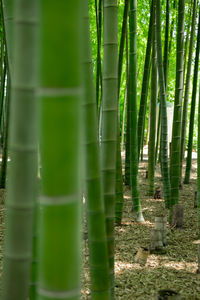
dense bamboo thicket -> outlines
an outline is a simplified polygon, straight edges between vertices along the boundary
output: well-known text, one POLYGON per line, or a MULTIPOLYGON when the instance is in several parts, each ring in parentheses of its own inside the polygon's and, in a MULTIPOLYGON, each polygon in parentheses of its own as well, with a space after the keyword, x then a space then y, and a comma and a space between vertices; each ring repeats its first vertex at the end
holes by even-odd
POLYGON ((200 246, 198 242, 200 218, 200 117, 199 92, 197 86, 199 78, 200 24, 200 0, 153 0, 149 1, 125 0, 78 0, 70 1, 36 0, 0 0, 0 275, 2 300, 67 300, 154 299, 171 294, 184 299, 199 299, 200 246), (198 103, 198 113, 194 110, 198 103), (185 171, 185 181, 181 181, 185 171))

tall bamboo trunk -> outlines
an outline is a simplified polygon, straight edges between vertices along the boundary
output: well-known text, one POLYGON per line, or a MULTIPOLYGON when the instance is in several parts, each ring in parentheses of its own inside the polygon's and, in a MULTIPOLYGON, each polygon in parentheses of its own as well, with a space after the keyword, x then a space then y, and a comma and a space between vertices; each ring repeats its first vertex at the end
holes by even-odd
POLYGON ((82 29, 83 27, 83 41, 84 45, 83 50, 83 66, 82 70, 84 87, 83 108, 84 137, 85 171, 85 184, 87 213, 88 235, 90 271, 92 299, 111 299, 108 254, 107 249, 105 219, 104 206, 102 194, 102 187, 100 173, 100 160, 99 153, 98 130, 98 123, 96 107, 95 94, 93 75, 93 69, 91 49, 89 25, 88 0, 84 0, 82 29))
POLYGON ((187 123, 188 107, 189 94, 191 78, 192 65, 192 61, 194 44, 195 29, 196 19, 197 4, 197 0, 194 0, 193 9, 192 24, 191 28, 190 41, 189 52, 187 68, 186 80, 185 89, 184 101, 183 108, 182 119, 181 138, 181 144, 180 163, 180 181, 182 184, 182 166, 184 158, 185 150, 185 140, 187 123))
POLYGON ((80 9, 81 1, 77 0, 71 1, 50 1, 41 0, 40 5, 40 47, 39 83, 40 87, 38 93, 40 117, 39 121, 41 165, 41 191, 39 199, 39 225, 40 231, 38 257, 39 255, 37 299, 42 300, 72 299, 76 300, 80 299, 81 232, 81 211, 80 178, 82 162, 81 157, 81 99, 82 91, 80 81, 80 59, 79 50, 82 46, 80 42, 80 9))
POLYGON ((142 88, 141 95, 139 112, 137 128, 138 134, 137 132, 138 138, 138 158, 140 157, 140 153, 142 144, 142 140, 145 124, 145 119, 147 102, 148 92, 149 83, 150 67, 151 50, 152 42, 152 31, 153 15, 152 17, 153 11, 153 0, 152 0, 149 24, 148 35, 146 51, 146 52, 143 75, 142 88))
POLYGON ((9 167, 8 186, 8 192, 6 202, 6 227, 5 236, 3 274, 3 281, 2 300, 26 300, 28 296, 30 269, 30 265, 32 253, 32 228, 33 222, 34 204, 36 196, 37 153, 37 140, 36 136, 37 120, 37 107, 35 94, 36 86, 36 78, 37 32, 36 28, 37 20, 37 1, 20 0, 15 2, 14 17, 14 49, 12 58, 13 68, 12 78, 13 82, 11 95, 12 99, 11 104, 10 121, 9 152, 11 160, 9 167), (24 52, 24 45, 30 45, 24 52))
POLYGON ((167 90, 168 73, 168 66, 169 62, 168 58, 169 50, 169 16, 170 4, 170 0, 166 0, 166 17, 165 34, 165 38, 164 55, 163 64, 164 70, 165 84, 166 92, 167 90))
POLYGON ((126 36, 127 26, 127 20, 129 9, 129 0, 125 0, 124 11, 123 16, 123 20, 121 34, 120 45, 119 52, 118 69, 118 94, 120 94, 121 76, 122 72, 123 60, 124 48, 126 36))
POLYGON ((170 180, 169 176, 168 159, 168 144, 167 123, 167 117, 166 98, 165 83, 163 67, 162 58, 162 52, 161 31, 161 9, 160 0, 156 0, 156 31, 157 51, 158 73, 159 80, 160 94, 161 117, 161 160, 162 168, 161 166, 163 181, 164 197, 166 205, 166 207, 170 207, 170 197, 171 199, 170 190, 170 180))
MULTIPOLYGON (((198 113, 198 135, 197 152, 197 199, 198 215, 198 228, 200 228, 200 98, 200 94, 199 92, 199 96, 198 113)), ((200 81, 199 83, 199 90, 200 88, 200 81)), ((198 232, 200 232, 200 229, 199 230, 198 232)))
POLYGON ((13 23, 14 5, 14 0, 2 0, 1 2, 1 6, 3 2, 3 13, 4 21, 5 33, 7 49, 8 58, 9 68, 11 72, 13 61, 13 34, 14 28, 13 23))
POLYGON ((153 16, 154 14, 153 31, 153 35, 152 56, 152 64, 151 85, 151 89, 150 110, 150 132, 148 148, 148 169, 149 189, 149 195, 153 196, 154 192, 154 182, 155 162, 155 149, 156 129, 156 119, 157 99, 157 66, 156 45, 156 35, 155 37, 156 31, 155 8, 155 5, 154 7, 154 11, 153 16))
POLYGON ((184 183, 187 184, 190 182, 190 176, 192 160, 192 156, 193 136, 194 123, 195 109, 196 101, 197 87, 198 73, 199 65, 199 61, 200 41, 200 9, 199 11, 198 30, 197 38, 196 51, 195 63, 193 81, 192 101, 191 103, 190 122, 189 131, 188 150, 187 154, 186 167, 184 183))
POLYGON ((115 195, 116 176, 117 130, 118 93, 118 11, 117 0, 104 0, 104 40, 103 85, 102 114, 102 131, 101 152, 102 164, 103 192, 105 206, 107 238, 111 283, 112 294, 114 299, 114 232, 115 210, 115 195))
POLYGON ((99 3, 97 3, 97 0, 95 0, 96 12, 96 16, 97 34, 97 64, 96 69, 97 67, 96 76, 96 98, 97 110, 98 108, 101 97, 99 96, 101 91, 101 95, 102 93, 102 79, 101 60, 101 46, 102 28, 102 0, 99 0, 99 3), (100 88, 101 86, 101 90, 100 88))
POLYGON ((125 184, 129 186, 130 184, 130 110, 129 83, 129 48, 128 33, 128 29, 127 27, 126 42, 126 78, 127 84, 126 82, 127 88, 127 95, 126 114, 126 133, 125 150, 125 184))
POLYGON ((140 222, 144 220, 143 218, 140 200, 139 196, 138 179, 138 148, 137 129, 136 131, 137 125, 137 0, 130 0, 130 12, 129 23, 130 33, 129 31, 130 37, 130 49, 129 56, 130 54, 129 76, 129 80, 130 88, 129 92, 130 102, 130 155, 131 187, 132 193, 133 211, 134 217, 136 221, 140 222))
MULTIPOLYGON (((120 141, 121 143, 120 134, 120 101, 119 103, 120 89, 121 77, 123 61, 124 46, 125 42, 127 27, 127 20, 129 5, 129 0, 125 0, 124 12, 123 17, 122 30, 120 42, 119 56, 118 63, 118 116, 117 127, 118 125, 117 132, 117 155, 116 176, 116 202, 115 211, 116 221, 119 225, 121 223, 123 208, 123 188, 122 169, 121 148, 121 146, 120 141)), ((122 131, 121 134, 123 134, 122 131)))
POLYGON ((175 92, 174 115, 173 119, 172 140, 171 147, 170 168, 171 190, 171 207, 179 202, 179 193, 180 159, 180 154, 181 132, 181 125, 182 103, 183 87, 184 65, 184 36, 185 4, 185 0, 179 0, 178 13, 178 20, 177 37, 176 60, 176 85, 175 92))

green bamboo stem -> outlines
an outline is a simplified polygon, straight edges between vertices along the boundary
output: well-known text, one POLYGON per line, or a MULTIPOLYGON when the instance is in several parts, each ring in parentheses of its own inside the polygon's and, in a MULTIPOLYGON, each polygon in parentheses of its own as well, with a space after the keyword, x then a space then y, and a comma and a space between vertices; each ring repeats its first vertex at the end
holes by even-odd
MULTIPOLYGON (((161 116, 160 103, 159 106, 159 111, 158 115, 157 130, 156 144, 155 155, 155 164, 157 164, 158 160, 158 148, 160 144, 160 131, 161 123, 160 125, 161 121, 161 116)), ((159 148, 159 152, 160 154, 160 150, 159 148)))
POLYGON ((9 114, 10 108, 10 100, 11 92, 10 87, 11 89, 10 82, 10 76, 11 75, 7 74, 7 86, 6 97, 4 97, 2 105, 2 112, 3 116, 1 125, 2 127, 3 142, 2 161, 1 165, 0 182, 0 188, 1 188, 5 189, 6 185, 7 166, 8 158, 8 145, 9 119, 10 112, 9 114))
POLYGON ((181 142, 180 165, 180 181, 182 184, 182 164, 184 159, 185 149, 185 145, 186 129, 187 125, 188 107, 189 95, 191 78, 192 64, 193 50, 194 46, 195 26, 196 22, 197 4, 197 0, 194 0, 193 8, 193 12, 191 30, 190 41, 189 52, 187 68, 186 80, 185 89, 184 100, 182 118, 181 138, 181 142))
POLYGON ((150 109, 150 133, 149 137, 148 154, 148 169, 149 189, 149 195, 153 196, 154 194, 154 183, 155 163, 155 148, 156 128, 156 119, 157 99, 157 66, 156 45, 156 36, 155 38, 156 30, 155 9, 154 12, 153 33, 152 58, 152 65, 151 84, 151 88, 150 109))
POLYGON ((169 50, 169 16, 170 4, 170 0, 166 0, 166 18, 165 33, 165 37, 164 54, 163 65, 164 71, 165 85, 166 91, 167 89, 168 73, 168 68, 169 62, 168 58, 169 50))
POLYGON ((163 181, 163 187, 165 203, 166 207, 170 207, 170 197, 171 199, 170 190, 170 180, 169 176, 168 159, 168 149, 167 118, 166 97, 165 87, 165 83, 163 67, 162 58, 162 52, 161 31, 161 9, 160 0, 156 0, 156 23, 157 31, 156 29, 157 51, 158 72, 159 82, 160 94, 161 116, 161 160, 162 168, 161 166, 163 181))
MULTIPOLYGON (((193 1, 191 1, 190 4, 189 11, 188 22, 188 26, 186 36, 185 42, 184 53, 184 71, 183 80, 183 84, 185 84, 185 75, 186 65, 188 54, 188 48, 189 40, 191 29, 192 22, 191 21, 192 9, 192 5, 191 5, 193 1)), ((194 6, 196 1, 194 1, 193 6, 193 12, 194 10, 194 6)))
MULTIPOLYGON (((3 135, 2 120, 3 118, 3 109, 5 96, 5 92, 6 76, 7 71, 6 62, 6 57, 4 51, 3 52, 3 56, 1 66, 2 70, 1 79, 1 84, 0 101, 0 117, 1 131, 1 135, 3 135)), ((3 142, 3 139, 2 140, 3 142)))
POLYGON ((8 142, 9 120, 9 113, 11 86, 11 74, 13 58, 13 1, 10 0, 5 3, 3 9, 3 2, 0 3, 2 29, 5 42, 5 62, 4 60, 5 68, 5 75, 4 79, 5 79, 3 86, 5 87, 6 75, 7 73, 7 82, 6 91, 7 95, 4 98, 4 89, 2 95, 2 112, 1 124, 2 142, 2 146, 3 150, 2 155, 1 171, 0 178, 0 187, 5 189, 6 181, 7 166, 8 154, 8 142), (5 118, 5 123, 4 121, 5 118))
POLYGON ((178 11, 177 39, 176 58, 176 83, 175 92, 174 115, 173 119, 172 140, 171 147, 170 168, 171 190, 171 207, 179 202, 179 190, 180 168, 180 154, 181 132, 181 126, 182 104, 183 87, 184 67, 184 31, 185 9, 185 0, 179 0, 178 11))
POLYGON ((140 157, 140 153, 142 144, 142 136, 145 124, 145 119, 147 102, 148 92, 149 83, 150 67, 151 56, 152 38, 152 27, 153 19, 152 15, 153 9, 153 4, 151 4, 151 10, 149 24, 148 35, 146 51, 146 52, 143 75, 142 88, 141 95, 139 112, 137 128, 138 134, 137 132, 138 138, 138 158, 140 157))
MULTIPOLYGON (((198 134, 197 151, 197 194, 198 200, 197 198, 198 215, 198 228, 200 228, 200 94, 199 92, 199 96, 198 113, 198 134)), ((200 81, 199 83, 199 91, 200 89, 200 81)), ((199 229, 198 232, 200 231, 199 229)))
POLYGON ((130 175, 131 185, 132 196, 133 212, 135 221, 141 222, 145 220, 144 219, 142 213, 141 205, 139 196, 138 177, 138 148, 137 129, 136 131, 137 125, 137 67, 137 0, 130 0, 130 7, 129 24, 130 32, 129 30, 130 38, 130 49, 129 53, 130 57, 129 72, 129 80, 130 88, 129 92, 130 102, 130 165, 131 177, 130 175))
POLYGON ((123 15, 123 19, 122 26, 121 35, 119 51, 118 68, 118 96, 120 93, 121 78, 122 70, 123 60, 124 48, 126 35, 127 27, 127 22, 129 7, 129 0, 124 0, 125 2, 123 15))
POLYGON ((184 182, 185 184, 189 184, 190 180, 190 176, 192 160, 192 156, 193 136, 194 123, 195 109, 196 101, 197 85, 198 75, 199 61, 200 41, 200 11, 199 11, 198 30, 196 48, 196 52, 195 63, 193 81, 192 100, 191 105, 190 118, 189 133, 188 148, 186 164, 186 168, 184 182))
POLYGON ((37 20, 37 5, 36 1, 19 0, 15 2, 14 19, 14 40, 13 63, 12 92, 11 97, 9 139, 9 150, 10 160, 8 178, 8 189, 6 203, 6 223, 4 253, 3 269, 2 300, 26 300, 28 296, 30 265, 32 253, 32 232, 33 218, 36 184, 37 158, 37 152, 36 123, 37 125, 35 92, 36 84, 36 51, 37 45, 36 40, 37 32, 36 28, 37 20), (24 45, 30 45, 24 52, 24 45))
POLYGON ((127 27, 126 40, 126 72, 127 90, 127 98, 126 113, 127 117, 126 118, 126 134, 125 151, 125 185, 130 185, 130 108, 129 89, 129 55, 128 36, 128 29, 127 27))
POLYGON ((125 126, 126 114, 127 98, 127 83, 126 86, 124 97, 123 110, 122 124, 121 135, 121 153, 124 149, 124 138, 125 126))
MULTIPOLYGON (((118 104, 118 122, 117 127, 118 125, 117 140, 117 155, 116 176, 116 198, 115 211, 115 215, 116 223, 121 224, 122 215, 123 211, 123 189, 122 168, 121 154, 120 137, 120 103, 119 103, 118 104)), ((121 75, 122 71, 123 57, 125 40, 126 36, 127 26, 127 20, 129 5, 129 0, 125 0, 124 12, 123 17, 122 30, 120 42, 119 56, 118 63, 118 96, 119 97, 120 91, 121 75)), ((119 102, 119 99, 118 97, 118 101, 119 102)), ((122 130, 121 133, 123 134, 122 130)))
POLYGON ((105 219, 104 206, 102 194, 102 187, 100 175, 99 143, 98 140, 98 123, 96 109, 95 93, 93 75, 93 69, 91 49, 89 25, 88 0, 84 0, 83 17, 83 25, 82 23, 84 41, 83 54, 83 71, 82 69, 84 86, 83 109, 83 121, 85 125, 84 130, 85 176, 85 183, 87 211, 88 236, 90 263, 91 293, 93 299, 111 299, 109 268, 106 235, 105 219))
POLYGON ((100 85, 102 89, 102 79, 101 60, 101 45, 102 27, 102 0, 99 0, 99 5, 97 4, 97 0, 95 0, 96 19, 97 33, 97 60, 96 83, 96 99, 97 107, 98 109, 100 98, 99 100, 100 89, 100 85))
POLYGON ((38 275, 38 262, 39 264, 38 257, 38 244, 39 230, 38 225, 39 207, 37 203, 36 202, 34 209, 34 217, 33 226, 32 245, 32 258, 30 275, 29 292, 29 299, 31 300, 35 300, 37 296, 38 275))
POLYGON ((7 48, 8 61, 10 72, 12 68, 13 54, 13 23, 14 5, 14 0, 2 0, 1 3, 1 9, 3 13, 4 22, 5 32, 5 37, 7 48))
POLYGON ((102 134, 101 151, 102 163, 103 193, 105 206, 106 222, 107 237, 109 261, 111 281, 111 286, 113 298, 114 298, 114 232, 115 210, 115 199, 116 169, 117 137, 118 94, 118 13, 117 0, 104 0, 104 23, 103 27, 104 45, 103 92, 102 107, 102 134))
POLYGON ((118 125, 117 123, 118 128, 117 145, 117 153, 116 172, 116 194, 115 213, 115 221, 117 224, 121 224, 122 217, 123 211, 123 201, 124 203, 123 194, 123 187, 122 168, 121 152, 120 139, 120 124, 119 120, 120 116, 118 118, 118 125))
POLYGON ((39 71, 39 89, 38 93, 40 118, 39 122, 40 142, 41 176, 41 191, 39 199, 39 226, 40 230, 38 252, 38 274, 37 300, 80 299, 81 233, 81 207, 80 178, 82 161, 81 154, 81 99, 82 93, 80 75, 80 50, 82 46, 80 40, 80 21, 81 1, 77 0, 71 1, 42 1, 40 3, 40 31, 39 56, 40 60, 39 71))
MULTIPOLYGON (((175 22, 176 18, 176 13, 172 20, 171 25, 170 35, 169 44, 168 56, 170 56, 171 52, 171 48, 173 41, 173 35, 175 22)), ((176 0, 174 0, 173 5, 173 10, 176 11, 176 0)))

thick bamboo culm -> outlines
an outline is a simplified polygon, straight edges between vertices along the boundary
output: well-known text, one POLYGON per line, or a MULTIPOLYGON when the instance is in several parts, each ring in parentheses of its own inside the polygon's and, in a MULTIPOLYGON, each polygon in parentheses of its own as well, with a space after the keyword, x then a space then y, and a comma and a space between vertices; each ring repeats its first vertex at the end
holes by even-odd
POLYGON ((81 46, 80 35, 81 26, 80 21, 81 1, 77 0, 71 1, 65 1, 41 0, 40 5, 40 21, 39 30, 40 34, 39 47, 39 89, 38 93, 40 117, 39 122, 41 170, 41 191, 39 199, 39 226, 40 230, 38 250, 38 277, 37 300, 60 299, 71 299, 76 300, 80 299, 81 236, 81 190, 80 176, 82 172, 81 143, 81 102, 82 94, 80 72, 80 51, 81 46))
POLYGON ((28 296, 30 272, 30 266, 32 254, 32 231, 34 208, 34 203, 36 199, 37 152, 37 104, 35 95, 36 89, 37 62, 36 64, 37 44, 37 1, 25 0, 20 0, 15 2, 14 13, 14 42, 12 78, 11 102, 9 140, 9 155, 11 160, 9 164, 8 183, 8 189, 6 203, 6 226, 4 252, 3 271, 2 300, 26 300, 28 296), (29 45, 24 52, 24 45, 29 45))

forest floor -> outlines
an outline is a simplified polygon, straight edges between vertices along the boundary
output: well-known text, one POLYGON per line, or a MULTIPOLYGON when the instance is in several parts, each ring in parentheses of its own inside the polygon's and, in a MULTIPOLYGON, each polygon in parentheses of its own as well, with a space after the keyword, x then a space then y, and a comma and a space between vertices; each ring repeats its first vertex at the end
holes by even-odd
MULTIPOLYGON (((124 211, 122 225, 115 228, 115 299, 132 300, 136 299, 143 300, 155 300, 159 289, 170 289, 180 293, 182 297, 181 299, 190 300, 200 299, 200 274, 196 274, 197 268, 197 246, 193 242, 198 239, 197 220, 197 209, 194 208, 194 191, 196 191, 197 161, 193 159, 191 178, 191 183, 188 185, 183 185, 183 189, 180 192, 180 202, 184 207, 184 225, 183 229, 171 230, 168 224, 166 253, 163 255, 157 255, 153 254, 149 255, 145 266, 141 266, 134 262, 134 256, 140 247, 148 247, 150 240, 150 231, 154 224, 155 216, 166 209, 165 208, 163 199, 154 199, 148 196, 148 179, 146 179, 147 161, 141 162, 139 169, 139 184, 141 201, 145 222, 140 224, 135 222, 131 211, 132 207, 130 190, 125 185, 124 190, 124 211)), ((90 299, 88 257, 87 241, 84 241, 84 285, 82 291, 82 300, 90 299)), ((2 252, 4 203, 5 191, 0 189, 0 276, 2 272, 2 252)), ((162 188, 162 183, 159 169, 157 166, 155 185, 162 188)))
MULTIPOLYGON (((200 274, 196 274, 197 268, 197 258, 198 246, 192 242, 198 239, 197 231, 197 208, 194 208, 194 192, 196 191, 197 161, 193 160, 191 176, 191 183, 187 185, 183 185, 183 189, 180 192, 180 203, 184 208, 184 224, 183 229, 170 230, 168 224, 166 253, 162 255, 149 254, 146 266, 141 266, 134 262, 134 256, 140 247, 149 247, 151 228, 154 226, 155 216, 160 214, 161 211, 165 211, 164 199, 154 199, 148 196, 148 179, 146 179, 147 161, 141 162, 139 169, 139 184, 143 215, 146 221, 140 224, 135 222, 131 211, 132 207, 130 191, 128 187, 124 186, 124 209, 122 225, 115 227, 115 299, 132 300, 136 299, 143 300, 155 300, 159 290, 164 289, 169 289, 180 293, 182 297, 181 299, 190 300, 200 299, 200 274)), ((88 250, 86 246, 85 253, 85 260, 84 269, 85 283, 83 291, 83 300, 90 299, 89 294, 88 250)), ((159 168, 157 166, 156 173, 155 186, 162 187, 161 177, 159 168)))

